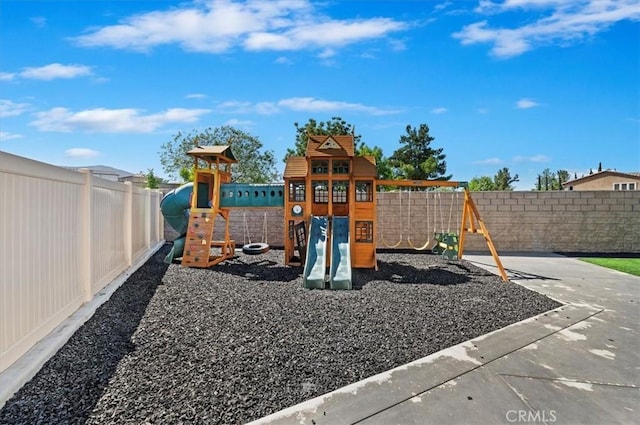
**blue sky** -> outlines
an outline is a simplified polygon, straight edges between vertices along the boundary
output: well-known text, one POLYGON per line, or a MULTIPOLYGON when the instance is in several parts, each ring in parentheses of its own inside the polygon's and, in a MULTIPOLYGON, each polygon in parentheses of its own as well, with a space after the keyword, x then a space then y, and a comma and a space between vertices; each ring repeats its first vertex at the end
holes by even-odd
POLYGON ((624 0, 336 1, 98 1, 31 1, 3 0, 0 7, 0 150, 58 165, 107 165, 133 172, 152 170, 165 178, 159 159, 160 146, 178 132, 230 125, 254 135, 277 156, 280 169, 286 148, 295 144, 295 122, 302 124, 312 118, 322 121, 338 115, 354 126, 366 144, 380 146, 388 157, 397 147, 407 125, 429 124, 433 147, 445 149, 448 171, 455 181, 494 175, 502 166, 521 177, 515 188, 529 191, 543 169, 565 169, 580 176, 599 166, 626 172, 640 172, 640 0, 624 0))

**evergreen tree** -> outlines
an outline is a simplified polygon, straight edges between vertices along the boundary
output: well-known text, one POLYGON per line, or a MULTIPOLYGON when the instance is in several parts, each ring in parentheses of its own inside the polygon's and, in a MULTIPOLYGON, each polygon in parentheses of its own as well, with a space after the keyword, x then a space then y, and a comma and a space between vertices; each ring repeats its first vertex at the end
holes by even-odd
POLYGON ((401 147, 395 151, 389 159, 394 169, 394 175, 399 178, 414 180, 432 179, 443 180, 450 180, 451 175, 446 176, 446 156, 443 152, 442 148, 435 149, 430 147, 431 142, 436 139, 430 136, 429 131, 429 127, 425 124, 421 124, 417 129, 408 124, 406 128, 406 135, 401 136, 399 140, 401 147))
POLYGON ((512 183, 519 181, 519 177, 517 173, 512 177, 511 177, 509 169, 505 167, 498 171, 494 178, 495 190, 506 191, 512 191, 513 189, 512 183))
POLYGON ((148 169, 148 171, 146 174, 146 187, 151 189, 155 189, 159 188, 159 185, 162 181, 162 179, 155 176, 153 169, 148 169))

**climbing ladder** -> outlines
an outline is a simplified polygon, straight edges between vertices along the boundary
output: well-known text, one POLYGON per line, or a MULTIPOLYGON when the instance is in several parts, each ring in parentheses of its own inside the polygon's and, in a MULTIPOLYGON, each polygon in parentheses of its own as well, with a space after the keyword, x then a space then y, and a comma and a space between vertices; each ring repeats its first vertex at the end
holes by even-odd
POLYGON ((182 262, 183 266, 207 268, 230 258, 233 258, 235 254, 235 241, 230 239, 229 235, 228 216, 228 210, 220 210, 219 213, 225 220, 227 224, 225 231, 225 236, 224 240, 213 240, 215 221, 215 214, 209 210, 205 211, 192 210, 190 214, 182 262), (212 248, 218 251, 220 253, 213 253, 212 248))

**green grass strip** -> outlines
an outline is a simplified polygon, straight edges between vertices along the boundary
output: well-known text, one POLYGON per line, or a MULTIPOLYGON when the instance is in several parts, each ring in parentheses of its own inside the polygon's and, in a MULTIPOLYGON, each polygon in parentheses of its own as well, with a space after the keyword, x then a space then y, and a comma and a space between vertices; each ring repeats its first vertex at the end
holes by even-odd
POLYGON ((640 259, 628 258, 580 258, 580 260, 593 264, 612 269, 633 275, 640 276, 640 259))

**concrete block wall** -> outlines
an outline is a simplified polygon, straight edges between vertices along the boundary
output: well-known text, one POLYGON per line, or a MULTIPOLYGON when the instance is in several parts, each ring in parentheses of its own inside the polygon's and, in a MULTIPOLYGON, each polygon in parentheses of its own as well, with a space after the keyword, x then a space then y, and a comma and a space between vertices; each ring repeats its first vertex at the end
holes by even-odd
MULTIPOLYGON (((577 191, 537 192, 529 191, 497 192, 473 192, 472 197, 490 233, 498 252, 563 252, 640 253, 640 191, 577 191)), ((433 231, 459 231, 464 195, 460 192, 411 192, 382 192, 378 194, 378 247, 395 246, 399 241, 398 249, 429 247, 433 244, 433 231)), ((267 215, 267 242, 274 247, 283 246, 284 228, 282 209, 234 209, 231 213, 231 235, 239 247, 248 242, 245 234, 251 237, 251 242, 262 242, 265 211, 267 215), (249 233, 245 231, 245 216, 249 233)), ((485 239, 481 235, 467 234, 465 250, 488 251, 485 239)), ((170 241, 179 236, 165 223, 165 238, 170 241)), ((221 219, 216 224, 217 232, 223 229, 221 219)))
MULTIPOLYGON (((498 252, 599 252, 608 253, 623 252, 640 253, 640 191, 601 191, 497 192, 473 192, 472 197, 493 240, 498 252)), ((421 200, 415 191, 410 198, 407 193, 390 192, 378 194, 378 235, 392 244, 398 241, 401 231, 404 239, 399 248, 411 247, 408 242, 424 242, 433 232, 434 223, 437 230, 459 228, 463 199, 463 194, 442 193, 435 199, 421 200), (457 213, 455 218, 450 219, 451 204, 457 213)), ((468 234, 465 243, 465 250, 488 251, 486 240, 480 235, 468 234)))

